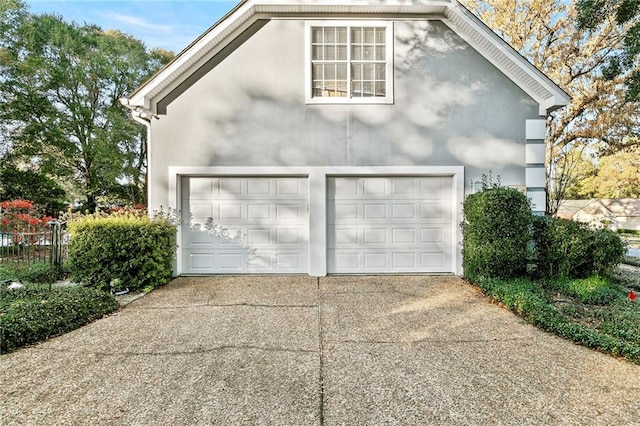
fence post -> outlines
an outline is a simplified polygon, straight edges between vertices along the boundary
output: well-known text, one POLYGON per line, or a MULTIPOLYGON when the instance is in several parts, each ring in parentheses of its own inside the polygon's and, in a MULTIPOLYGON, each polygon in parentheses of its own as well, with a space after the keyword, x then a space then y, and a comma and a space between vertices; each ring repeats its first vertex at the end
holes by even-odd
POLYGON ((47 223, 50 225, 50 242, 51 246, 50 255, 50 262, 54 269, 57 275, 61 269, 61 238, 60 231, 61 227, 59 222, 55 220, 52 220, 47 223))

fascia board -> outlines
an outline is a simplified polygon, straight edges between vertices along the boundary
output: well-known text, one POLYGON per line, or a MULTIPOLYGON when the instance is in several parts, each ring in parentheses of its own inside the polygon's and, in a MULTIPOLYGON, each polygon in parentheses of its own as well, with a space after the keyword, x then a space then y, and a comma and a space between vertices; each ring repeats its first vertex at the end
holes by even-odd
POLYGON ((505 41, 495 33, 467 9, 456 1, 454 5, 448 8, 446 13, 447 19, 443 21, 447 25, 537 102, 540 108, 539 115, 544 116, 554 110, 567 105, 571 99, 569 95, 505 41))
POLYGON ((225 38, 229 42, 234 38, 230 35, 237 34, 248 27, 259 19, 271 19, 283 16, 298 15, 302 17, 318 14, 329 15, 345 15, 359 13, 368 15, 375 14, 437 14, 444 17, 444 12, 449 5, 450 1, 428 1, 418 2, 396 1, 389 2, 371 1, 347 3, 343 0, 312 2, 302 2, 298 0, 283 0, 275 3, 271 0, 250 0, 240 4, 182 52, 172 61, 130 95, 129 104, 134 107, 141 106, 152 114, 157 114, 156 102, 176 87, 185 79, 180 77, 189 75, 212 57, 225 46, 225 38))
POLYGON ((179 84, 178 79, 194 67, 203 57, 208 55, 215 47, 223 41, 225 37, 232 33, 255 15, 253 7, 248 1, 240 4, 231 12, 225 16, 200 37, 178 55, 168 64, 130 95, 130 104, 135 106, 140 105, 156 114, 155 105, 152 105, 152 100, 169 86, 179 84))

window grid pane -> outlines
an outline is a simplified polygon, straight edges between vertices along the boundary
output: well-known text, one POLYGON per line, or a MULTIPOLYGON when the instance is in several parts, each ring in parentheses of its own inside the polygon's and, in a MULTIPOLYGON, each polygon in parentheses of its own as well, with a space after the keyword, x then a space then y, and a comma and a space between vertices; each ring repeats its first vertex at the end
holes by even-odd
POLYGON ((386 97, 386 27, 348 27, 311 27, 312 55, 312 97, 386 97))

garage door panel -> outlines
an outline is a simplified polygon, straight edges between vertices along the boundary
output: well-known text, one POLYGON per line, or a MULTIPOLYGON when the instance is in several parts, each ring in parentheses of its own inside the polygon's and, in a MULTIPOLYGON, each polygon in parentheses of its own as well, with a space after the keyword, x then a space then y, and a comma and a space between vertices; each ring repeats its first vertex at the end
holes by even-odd
POLYGON ((445 256, 439 252, 434 253, 420 253, 421 265, 422 268, 445 268, 445 256))
POLYGON ((241 221, 245 218, 246 214, 243 210, 243 204, 230 204, 226 205, 219 205, 219 213, 218 218, 222 221, 241 221))
POLYGON ((409 269, 416 270, 420 268, 416 261, 416 252, 395 252, 391 253, 392 265, 392 270, 401 269, 409 269))
POLYGON ((187 253, 187 257, 190 269, 193 270, 207 270, 213 265, 214 261, 214 255, 211 253, 187 253))
POLYGON ((298 195, 306 191, 300 187, 300 183, 299 180, 286 180, 280 179, 275 181, 276 185, 276 195, 298 195))
POLYGON ((362 180, 362 193, 366 196, 387 195, 388 191, 387 186, 388 182, 387 180, 373 179, 362 180))
POLYGON ((386 204, 374 203, 365 203, 363 206, 363 211, 362 218, 366 220, 387 220, 387 208, 386 204))
POLYGON ((390 230, 391 234, 391 240, 392 244, 415 244, 417 240, 416 234, 418 234, 417 229, 413 228, 394 228, 390 230))
POLYGON ((276 221, 281 222, 287 222, 292 220, 297 221, 303 220, 303 215, 306 216, 306 207, 303 212, 302 206, 298 204, 288 203, 280 203, 275 206, 275 217, 276 221))
POLYGON ((342 196, 350 197, 359 193, 358 188, 359 182, 349 178, 334 178, 328 182, 329 184, 329 191, 335 194, 336 199, 342 196))
POLYGON ((191 207, 191 211, 192 217, 196 218, 200 218, 204 219, 210 217, 214 217, 214 209, 216 212, 215 216, 217 219, 217 206, 209 204, 204 204, 192 202, 191 207))
POLYGON ((415 181, 407 179, 392 179, 391 184, 392 182, 392 194, 397 195, 413 195, 415 192, 415 181))
POLYGON ((451 223, 451 210, 450 206, 446 206, 441 203, 420 203, 420 218, 425 219, 431 222, 439 222, 447 224, 451 223))
POLYGON ((429 177, 431 178, 421 180, 419 184, 419 194, 422 199, 447 200, 451 200, 451 177, 429 177))
POLYGON ((191 199, 197 199, 202 196, 208 197, 213 193, 214 189, 214 183, 215 179, 211 178, 199 178, 199 179, 192 181, 190 185, 189 192, 185 194, 191 199))
POLYGON ((284 252, 276 253, 276 265, 277 269, 284 270, 289 269, 298 270, 301 266, 301 260, 297 252, 288 253, 284 252))
POLYGON ((340 227, 336 227, 334 232, 328 235, 327 236, 327 244, 329 248, 335 248, 337 244, 347 245, 348 244, 359 244, 359 229, 351 227, 345 228, 340 227))
POLYGON ((451 238, 455 224, 452 217, 453 181, 451 177, 335 177, 328 180, 327 247, 329 272, 363 273, 406 272, 453 272, 453 248, 451 238))
POLYGON ((248 195, 252 196, 257 195, 269 195, 271 192, 270 187, 271 183, 268 179, 260 178, 247 178, 247 191, 248 195))
POLYGON ((226 252, 221 250, 214 258, 214 266, 218 269, 229 270, 233 270, 241 268, 245 262, 245 254, 241 252, 231 251, 226 252))
POLYGON ((210 245, 214 243, 214 236, 211 234, 206 232, 194 231, 189 231, 190 245, 210 245))
POLYGON ((420 228, 420 244, 439 243, 444 243, 446 240, 445 235, 449 236, 451 234, 441 227, 433 228, 420 228))
POLYGON ((363 231, 363 236, 362 241, 365 246, 380 245, 384 245, 388 244, 387 237, 388 230, 385 228, 364 228, 363 231))
POLYGON ((300 233, 298 229, 281 229, 276 229, 276 237, 275 239, 276 245, 292 245, 290 244, 296 245, 300 244, 301 240, 300 233))
POLYGON ((221 195, 235 196, 243 194, 243 185, 246 181, 244 179, 234 178, 220 178, 218 182, 218 186, 217 188, 214 181, 214 192, 218 188, 218 194, 221 195))
POLYGON ((360 218, 359 207, 356 203, 350 204, 338 203, 335 205, 335 209, 330 210, 328 220, 335 221, 340 217, 340 221, 347 221, 352 220, 356 221, 360 218))
POLYGON ((411 203, 404 204, 394 203, 392 206, 392 218, 394 221, 398 220, 409 219, 416 219, 416 208, 415 204, 411 203))
POLYGON ((216 236, 215 243, 224 246, 226 250, 231 246, 237 247, 238 249, 242 249, 244 244, 246 243, 246 234, 245 229, 241 228, 227 228, 214 235, 216 236))
POLYGON ((359 252, 352 252, 336 251, 335 256, 329 259, 329 264, 328 266, 331 271, 333 269, 347 271, 355 270, 359 269, 360 264, 359 259, 359 252))
POLYGON ((308 268, 308 214, 307 179, 298 177, 193 177, 188 180, 185 192, 187 197, 183 199, 183 207, 188 209, 192 222, 183 226, 183 236, 185 273, 221 273, 306 272, 308 268))
POLYGON ((252 221, 257 220, 267 220, 272 219, 272 206, 269 204, 258 204, 248 203, 247 206, 247 218, 252 221))
POLYGON ((364 252, 361 256, 363 260, 365 270, 372 270, 378 268, 387 269, 389 268, 388 261, 388 255, 385 251, 379 252, 371 251, 373 252, 364 252))

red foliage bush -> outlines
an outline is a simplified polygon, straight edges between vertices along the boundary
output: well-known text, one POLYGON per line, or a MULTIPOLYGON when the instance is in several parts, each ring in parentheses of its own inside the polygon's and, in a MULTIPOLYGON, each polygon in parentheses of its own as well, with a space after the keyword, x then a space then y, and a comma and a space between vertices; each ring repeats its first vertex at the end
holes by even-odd
POLYGON ((38 238, 35 234, 48 232, 50 228, 49 222, 52 220, 52 216, 40 215, 30 200, 16 200, 4 201, 0 203, 0 233, 5 234, 12 234, 13 244, 33 244, 37 242, 38 238))

